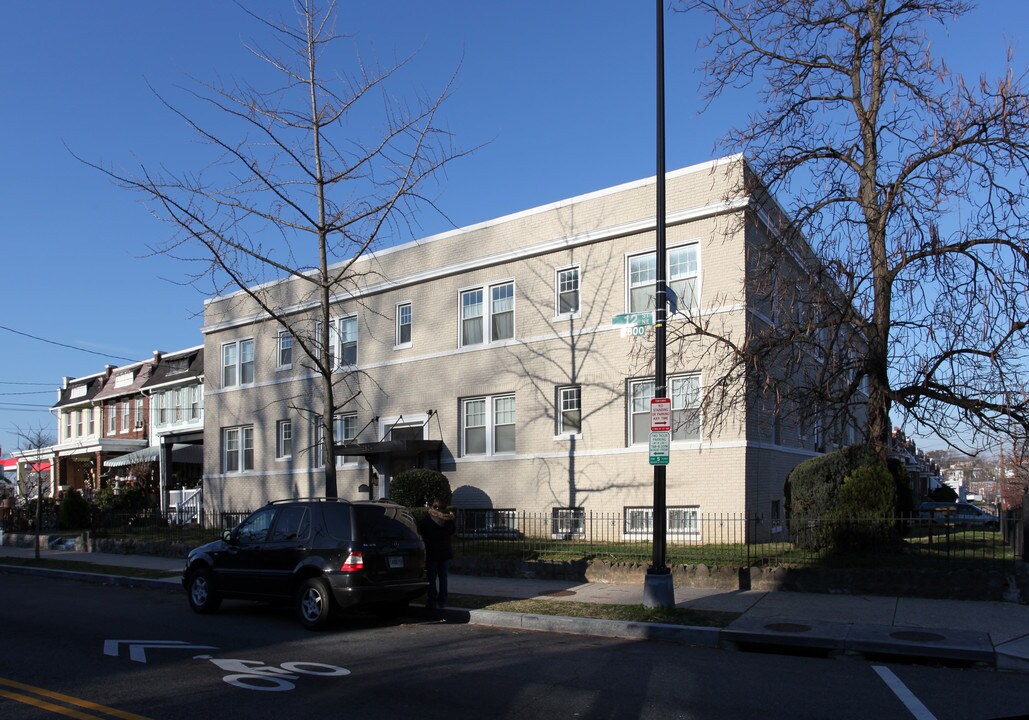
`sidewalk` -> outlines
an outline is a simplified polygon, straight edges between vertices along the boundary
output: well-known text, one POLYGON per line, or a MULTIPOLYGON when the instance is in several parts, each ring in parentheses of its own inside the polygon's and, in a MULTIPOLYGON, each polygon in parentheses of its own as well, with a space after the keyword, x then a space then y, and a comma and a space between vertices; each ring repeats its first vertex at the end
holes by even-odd
MULTIPOLYGON (((704 628, 472 610, 447 609, 446 619, 514 628, 644 639, 661 639, 711 647, 778 650, 782 649, 891 658, 919 659, 985 665, 999 669, 1029 672, 1029 605, 999 602, 940 600, 913 598, 754 591, 727 592, 718 590, 675 588, 676 607, 741 614, 728 628, 704 628)), ((450 593, 606 604, 642 604, 643 584, 630 585, 450 575, 450 593)), ((41 550, 42 557, 84 563, 83 572, 51 571, 4 565, 3 557, 34 557, 34 549, 0 546, 0 572, 58 573, 78 579, 90 579, 88 564, 182 572, 183 559, 53 550, 41 550)), ((181 588, 179 575, 157 580, 105 575, 105 582, 167 588, 181 588)))

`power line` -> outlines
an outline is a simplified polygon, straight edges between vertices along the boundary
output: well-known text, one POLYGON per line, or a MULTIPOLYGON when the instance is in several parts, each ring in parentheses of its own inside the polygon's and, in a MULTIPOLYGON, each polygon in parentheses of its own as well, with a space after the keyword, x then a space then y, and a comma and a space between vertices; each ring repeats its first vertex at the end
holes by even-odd
POLYGON ((21 382, 15 381, 0 381, 0 385, 9 385, 30 386, 53 387, 54 383, 21 382))
POLYGON ((64 343, 59 342, 33 335, 4 326, 0 324, 0 329, 52 345, 63 347, 103 357, 128 361, 133 362, 132 358, 114 355, 91 350, 64 343))
POLYGON ((0 396, 13 396, 36 395, 50 394, 54 391, 50 390, 42 390, 40 391, 10 392, 0 392, 0 396))

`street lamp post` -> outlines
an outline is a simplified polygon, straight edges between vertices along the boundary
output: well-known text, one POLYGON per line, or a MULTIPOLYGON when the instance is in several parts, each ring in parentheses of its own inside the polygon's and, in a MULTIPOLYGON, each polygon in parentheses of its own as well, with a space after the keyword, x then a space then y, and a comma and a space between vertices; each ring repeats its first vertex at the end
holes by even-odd
MULTIPOLYGON (((655 295, 655 398, 667 398, 666 357, 666 332, 667 310, 666 281, 665 139, 664 78, 664 57, 663 0, 656 0, 656 94, 657 98, 656 204, 655 230, 656 236, 655 260, 656 270, 655 295)), ((652 564, 648 567, 644 585, 644 606, 649 607, 671 607, 675 605, 672 575, 666 563, 666 465, 658 463, 654 465, 653 536, 652 564)))

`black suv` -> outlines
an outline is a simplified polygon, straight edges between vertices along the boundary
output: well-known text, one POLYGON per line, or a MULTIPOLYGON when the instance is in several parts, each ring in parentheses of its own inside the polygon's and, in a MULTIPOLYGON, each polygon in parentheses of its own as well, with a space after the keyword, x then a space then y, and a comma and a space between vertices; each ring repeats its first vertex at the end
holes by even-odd
POLYGON ((301 623, 309 629, 322 629, 339 609, 361 608, 394 615, 403 611, 411 600, 425 592, 428 585, 424 568, 425 552, 413 518, 405 508, 389 502, 353 502, 331 499, 276 500, 253 513, 221 539, 196 548, 189 553, 183 580, 191 608, 198 613, 216 612, 223 598, 294 601, 301 623))

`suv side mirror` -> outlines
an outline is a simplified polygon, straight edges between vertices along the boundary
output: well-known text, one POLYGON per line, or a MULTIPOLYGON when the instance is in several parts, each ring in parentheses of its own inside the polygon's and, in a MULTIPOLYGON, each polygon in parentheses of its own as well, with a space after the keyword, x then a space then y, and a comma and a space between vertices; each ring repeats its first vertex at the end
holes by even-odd
POLYGON ((222 538, 226 542, 231 544, 235 544, 238 538, 237 537, 234 530, 226 530, 223 534, 222 538))

